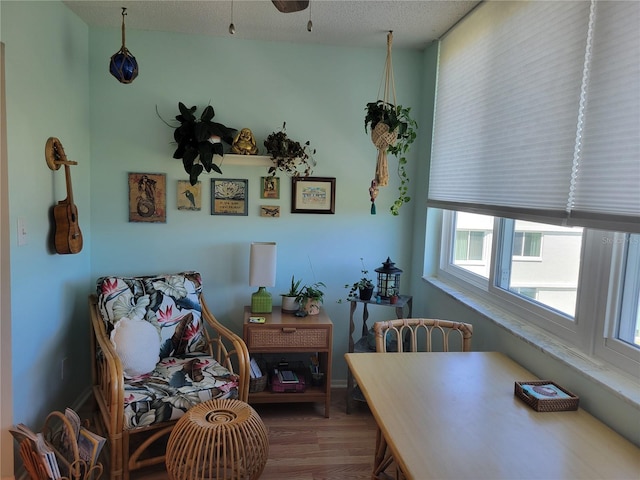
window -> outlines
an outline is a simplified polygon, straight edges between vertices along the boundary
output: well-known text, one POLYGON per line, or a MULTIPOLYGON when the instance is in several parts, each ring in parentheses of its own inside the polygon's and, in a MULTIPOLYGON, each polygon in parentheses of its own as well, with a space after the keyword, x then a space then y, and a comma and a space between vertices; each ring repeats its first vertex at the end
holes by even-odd
POLYGON ((538 258, 541 257, 541 252, 542 248, 541 244, 542 240, 542 233, 538 232, 529 232, 517 231, 514 233, 513 244, 513 257, 534 257, 538 258))
POLYGON ((589 353, 600 357, 632 373, 637 373, 640 361, 640 234, 610 233, 578 227, 567 227, 520 220, 507 219, 447 210, 443 216, 443 246, 440 273, 475 288, 480 288, 493 302, 502 307, 589 353), (482 268, 472 264, 470 251, 479 252, 479 240, 471 240, 479 231, 483 240, 482 268), (484 284, 474 281, 469 272, 487 279, 484 284), (477 242, 475 248, 469 247, 473 241, 477 242), (496 224, 495 230, 485 226, 496 224))
POLYGON ((456 263, 464 261, 479 261, 483 260, 484 232, 479 231, 461 230, 456 230, 455 247, 455 257, 456 263))
POLYGON ((640 265, 640 235, 626 235, 624 238, 626 254, 625 265, 624 285, 622 289, 620 302, 621 306, 619 315, 620 321, 617 325, 616 338, 633 346, 640 347, 640 268, 637 267, 640 265))
POLYGON ((498 246, 499 264, 499 274, 496 281, 497 286, 520 296, 536 300, 539 304, 574 318, 578 284, 582 238, 582 228, 577 227, 571 228, 518 220, 502 219, 500 223, 502 240, 498 246))
POLYGON ((637 60, 640 55, 640 2, 545 2, 533 1, 505 2, 485 0, 445 35, 439 43, 427 207, 452 212, 444 215, 439 275, 458 280, 522 319, 552 333, 567 343, 636 375, 640 368, 638 305, 640 301, 640 128, 640 68, 637 60), (494 222, 492 231, 465 223, 468 213, 485 215, 494 222), (484 232, 482 256, 479 261, 479 239, 472 239, 472 232, 484 232))
POLYGON ((489 277, 489 263, 487 259, 490 255, 492 233, 493 229, 493 217, 489 216, 469 213, 459 212, 453 220, 454 240, 452 263, 460 268, 465 270, 474 275, 478 275, 486 279, 489 277))

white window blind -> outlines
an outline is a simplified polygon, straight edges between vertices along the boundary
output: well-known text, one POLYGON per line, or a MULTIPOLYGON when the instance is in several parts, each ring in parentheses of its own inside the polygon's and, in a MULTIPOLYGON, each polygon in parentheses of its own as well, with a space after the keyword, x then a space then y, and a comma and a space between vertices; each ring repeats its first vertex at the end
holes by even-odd
POLYGON ((597 2, 593 34, 593 45, 589 73, 587 81, 582 150, 578 160, 575 195, 571 207, 571 214, 575 221, 587 226, 591 225, 625 231, 637 231, 640 220, 640 4, 636 2, 604 2, 597 2), (627 220, 633 224, 623 228, 612 228, 627 220), (603 222, 617 222, 610 225, 603 225, 603 222))
MULTIPOLYGON (((597 25, 599 11, 588 2, 520 2, 488 1, 476 9, 441 41, 440 49, 429 192, 429 206, 541 221, 578 224, 585 219, 600 222, 615 220, 619 226, 640 228, 640 206, 630 207, 640 188, 637 180, 626 194, 621 194, 615 178, 631 185, 640 167, 638 151, 637 109, 635 115, 635 133, 631 98, 638 102, 640 79, 632 73, 639 60, 629 43, 638 44, 637 28, 621 28, 614 14, 603 14, 603 24, 616 25, 616 40, 606 33, 611 27, 597 25), (607 128, 615 131, 615 137, 603 134, 597 116, 589 117, 598 103, 590 104, 588 95, 599 97, 602 111, 608 110, 607 128), (612 62, 627 66, 624 76, 612 82, 609 77, 617 74, 612 62), (609 100, 612 87, 623 105, 611 106, 609 100), (591 169, 594 164, 614 179, 603 183, 601 173, 591 169), (599 193, 596 200, 588 185, 596 185, 599 193), (613 46, 619 60, 605 51, 613 46), (606 167, 599 150, 606 148, 606 167), (587 47, 593 41, 593 56, 587 47), (610 116, 620 120, 615 127, 610 116), (579 130, 580 120, 584 121, 584 130, 579 130), (575 143, 579 133, 582 144, 575 143), (629 110, 622 116, 619 109, 629 110), (587 137, 595 133, 593 141, 587 137)), ((638 9, 638 2, 603 2, 604 10, 624 8, 638 9)), ((622 25, 632 27, 634 19, 626 18, 622 25)))

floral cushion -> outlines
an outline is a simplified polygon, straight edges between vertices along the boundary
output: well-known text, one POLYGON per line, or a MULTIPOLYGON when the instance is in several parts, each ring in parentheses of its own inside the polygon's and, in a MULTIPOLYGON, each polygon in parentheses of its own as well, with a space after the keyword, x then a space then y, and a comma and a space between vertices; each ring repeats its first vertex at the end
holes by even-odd
POLYGON ((199 403, 214 398, 237 398, 238 376, 231 373, 210 357, 205 355, 186 354, 180 357, 168 357, 159 362, 153 372, 135 378, 125 379, 125 414, 124 429, 133 429, 179 418, 190 408, 199 403))
POLYGON ((98 305, 109 336, 119 322, 129 319, 133 322, 144 321, 155 327, 147 330, 160 336, 159 361, 151 372, 131 377, 125 375, 124 401, 125 429, 134 429, 179 418, 191 407, 203 401, 215 398, 237 398, 238 376, 231 373, 208 354, 199 298, 202 290, 201 275, 197 272, 185 272, 169 275, 130 277, 102 277, 97 280, 98 305))
POLYGON ((143 319, 152 324, 160 334, 161 342, 159 354, 160 359, 175 355, 205 351, 206 344, 202 329, 201 312, 199 298, 202 288, 201 275, 197 272, 185 272, 177 274, 154 276, 130 277, 100 277, 97 282, 98 305, 103 318, 107 324, 107 334, 110 335, 115 324, 124 316, 133 320, 143 319))

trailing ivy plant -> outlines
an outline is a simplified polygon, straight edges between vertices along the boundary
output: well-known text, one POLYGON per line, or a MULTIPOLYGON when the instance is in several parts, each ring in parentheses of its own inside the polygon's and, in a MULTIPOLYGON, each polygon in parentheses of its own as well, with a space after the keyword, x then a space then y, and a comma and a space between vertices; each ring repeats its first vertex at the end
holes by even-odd
POLYGON ((380 100, 368 103, 365 109, 366 113, 365 118, 365 133, 369 127, 372 131, 378 123, 382 122, 388 126, 390 132, 396 130, 397 138, 395 144, 391 145, 387 148, 387 152, 395 156, 398 160, 397 172, 400 179, 399 192, 398 197, 390 207, 391 214, 395 216, 399 215, 399 210, 402 205, 409 202, 411 198, 408 194, 408 189, 409 179, 406 169, 407 160, 405 155, 409 152, 411 145, 416 139, 417 122, 411 118, 410 113, 411 108, 400 105, 395 105, 380 100))
POLYGON ((313 168, 316 164, 312 156, 316 151, 310 147, 310 143, 308 140, 303 144, 288 137, 286 133, 286 122, 284 122, 281 130, 270 133, 264 143, 265 147, 272 160, 273 164, 268 170, 269 176, 275 176, 278 170, 291 177, 306 177, 312 174, 313 168))
POLYGON ((184 169, 188 173, 191 185, 196 185, 199 176, 203 171, 222 173, 221 169, 213 161, 213 154, 223 156, 224 152, 223 141, 230 145, 237 130, 213 121, 215 114, 213 107, 209 104, 203 111, 199 118, 194 115, 198 107, 194 106, 187 108, 182 102, 178 102, 179 113, 175 118, 179 123, 178 127, 171 125, 158 114, 163 122, 174 129, 174 139, 177 144, 177 148, 172 157, 176 159, 182 159, 184 169))

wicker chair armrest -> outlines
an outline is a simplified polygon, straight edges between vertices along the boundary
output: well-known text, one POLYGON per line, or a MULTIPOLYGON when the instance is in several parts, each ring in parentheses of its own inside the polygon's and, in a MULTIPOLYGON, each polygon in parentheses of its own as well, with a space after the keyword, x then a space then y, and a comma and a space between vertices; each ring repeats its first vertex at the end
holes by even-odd
POLYGON ((106 425, 110 432, 119 432, 123 431, 124 407, 124 376, 121 362, 106 331, 105 323, 97 305, 97 296, 92 294, 89 298, 91 323, 92 377, 94 394, 106 425))
POLYGON ((241 337, 230 330, 220 323, 210 311, 202 295, 200 301, 202 308, 202 317, 209 328, 205 329, 209 346, 211 356, 217 360, 220 364, 239 376, 238 393, 238 398, 244 402, 248 401, 250 374, 250 359, 248 350, 245 343, 241 337))

